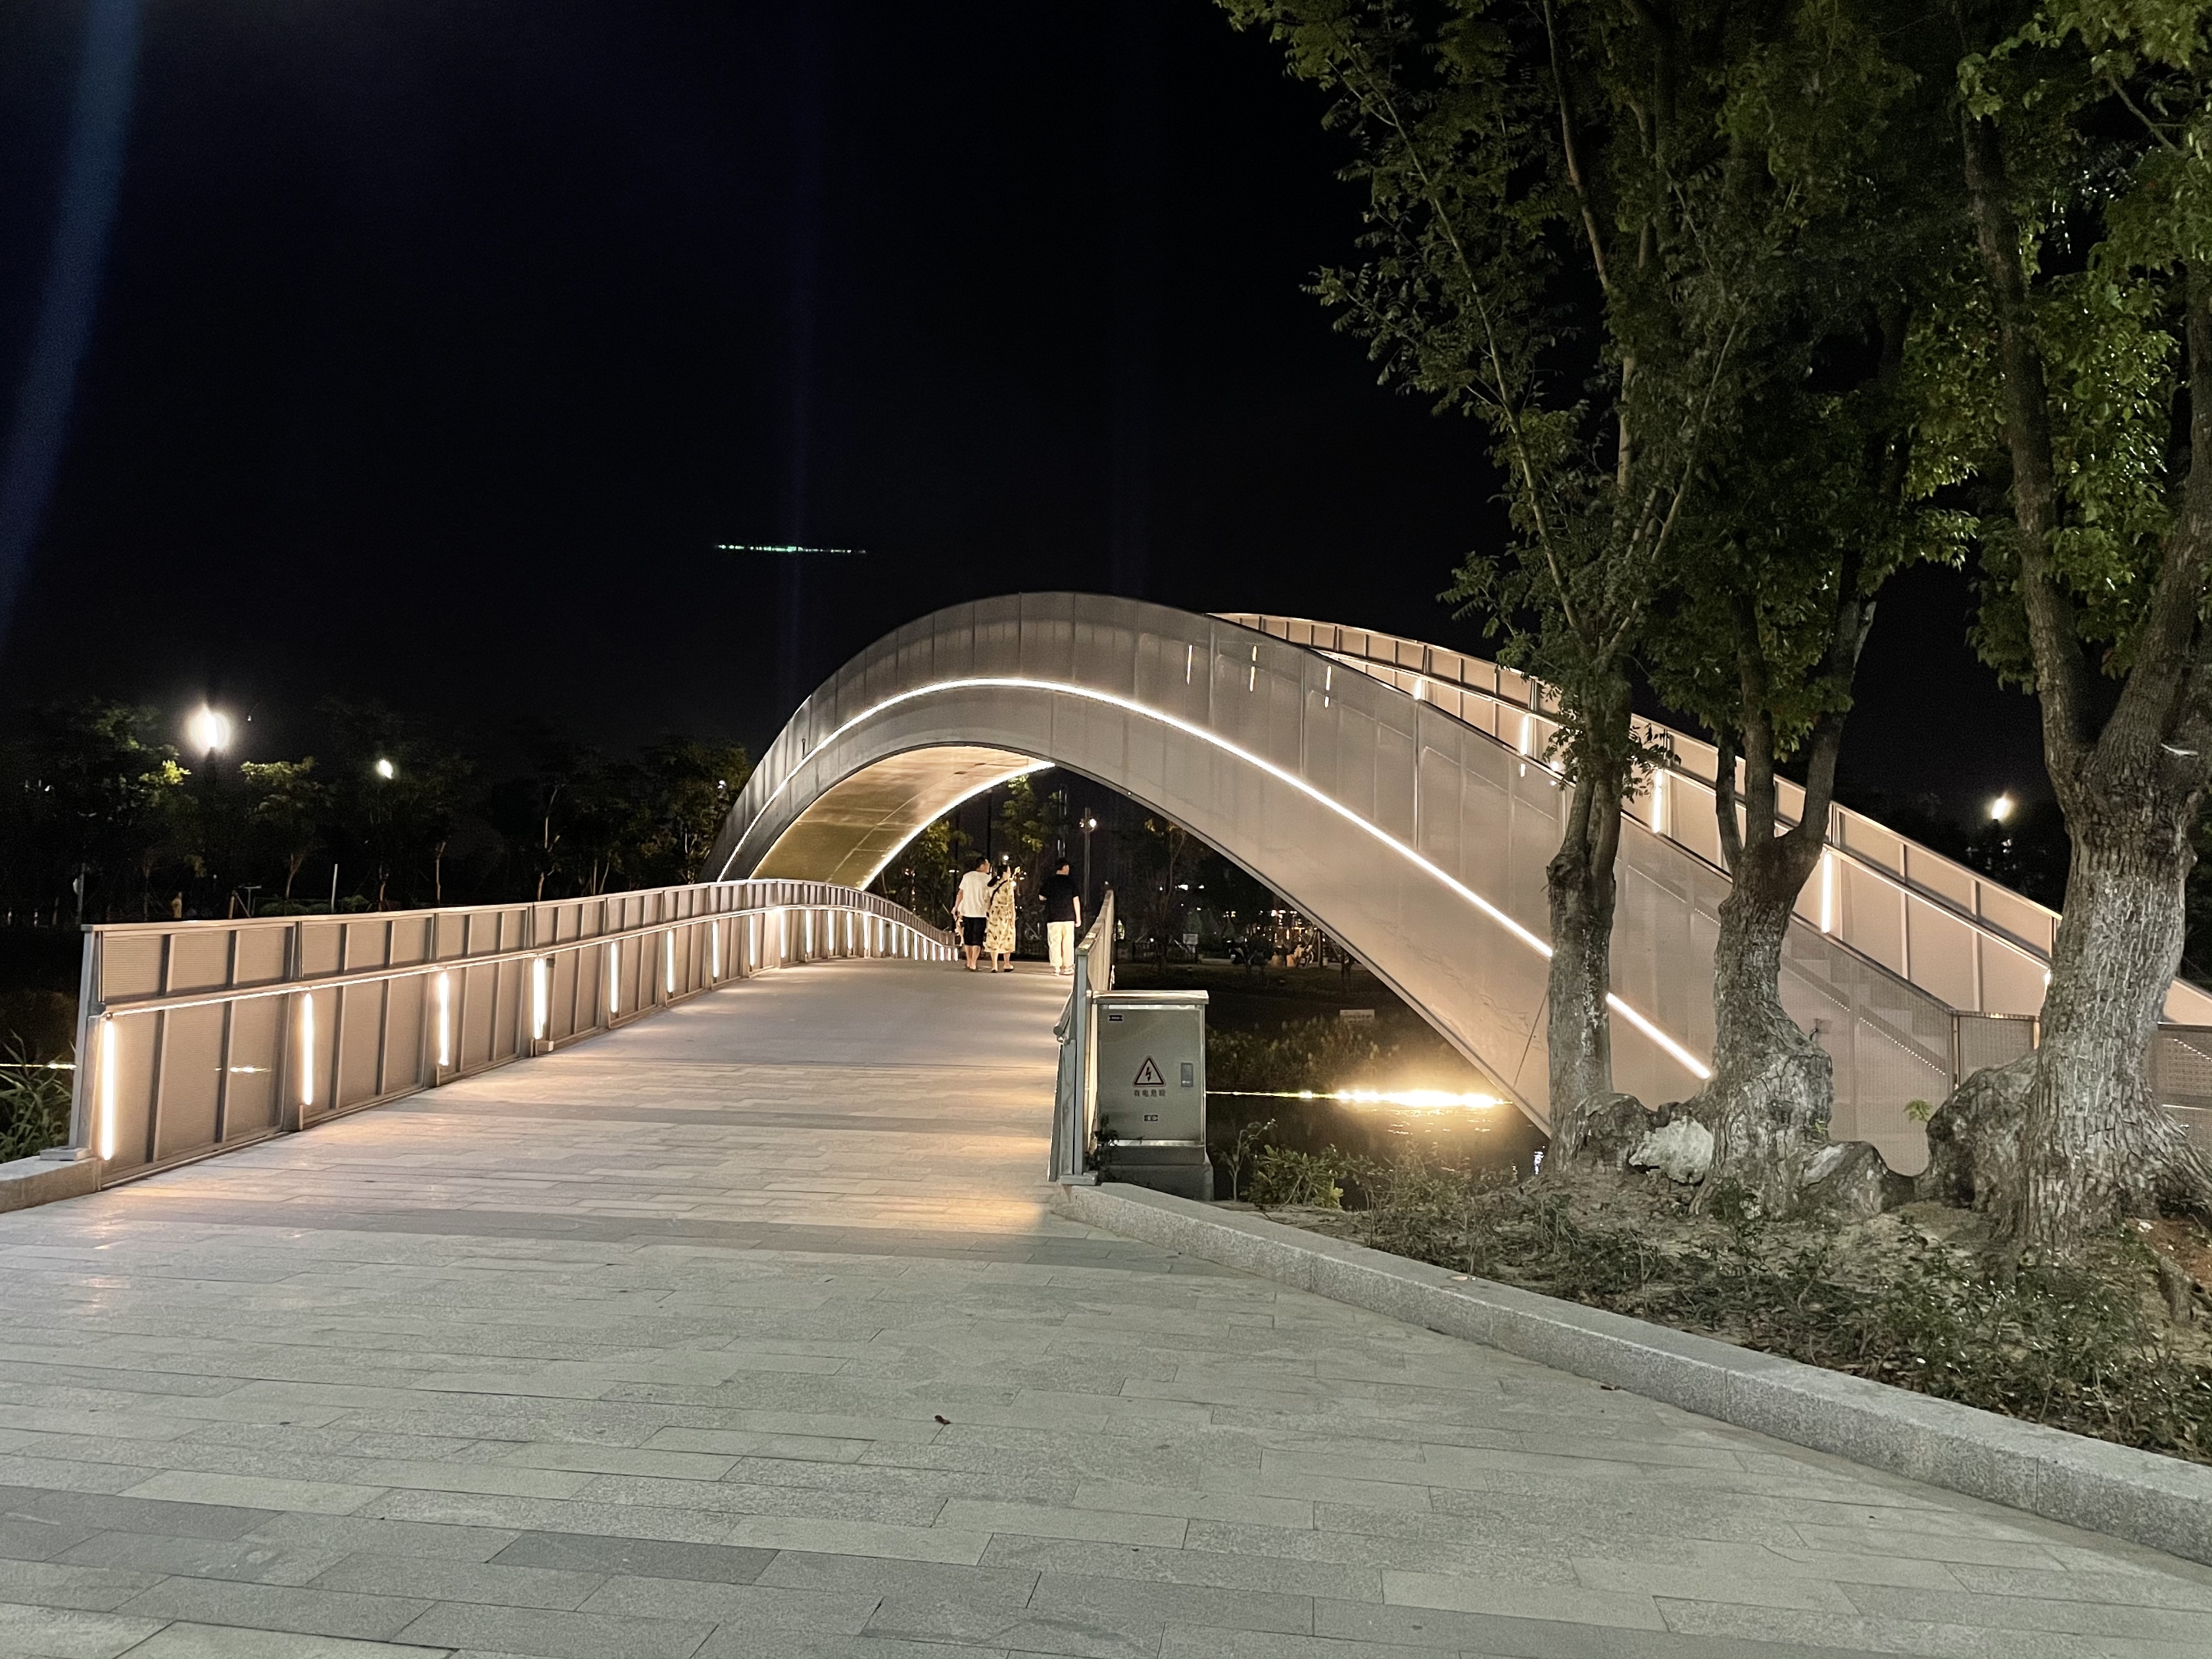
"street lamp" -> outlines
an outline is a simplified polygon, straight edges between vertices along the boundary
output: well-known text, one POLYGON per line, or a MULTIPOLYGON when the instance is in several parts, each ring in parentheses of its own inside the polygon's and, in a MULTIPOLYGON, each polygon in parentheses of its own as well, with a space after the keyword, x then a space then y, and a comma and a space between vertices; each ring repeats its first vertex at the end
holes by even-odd
POLYGON ((198 711, 188 718, 186 724, 187 738, 194 753, 211 756, 228 747, 232 725, 227 717, 204 705, 198 711))
POLYGON ((1082 903, 1085 915, 1089 913, 1091 906, 1091 836, 1099 824, 1095 815, 1086 815, 1081 824, 1084 838, 1084 871, 1082 893, 1082 903))
POLYGON ((2005 823, 2014 811, 2014 804, 2008 793, 2002 793, 1992 800, 1989 808, 1990 817, 1996 823, 2005 823))
POLYGON ((380 778, 389 781, 396 778, 396 768, 393 762, 388 758, 380 757, 374 762, 374 770, 380 778))

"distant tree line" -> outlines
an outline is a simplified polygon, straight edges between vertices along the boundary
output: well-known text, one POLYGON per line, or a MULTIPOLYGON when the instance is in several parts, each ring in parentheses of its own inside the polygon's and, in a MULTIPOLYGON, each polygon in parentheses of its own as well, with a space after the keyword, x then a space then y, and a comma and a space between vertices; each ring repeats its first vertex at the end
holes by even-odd
POLYGON ((0 915, 15 927, 196 917, 353 910, 568 896, 693 881, 751 763, 744 746, 672 736, 632 756, 608 755, 549 726, 516 731, 496 757, 459 747, 378 702, 331 700, 318 708, 325 741, 295 759, 244 760, 181 753, 155 709, 99 700, 27 711, 0 740, 0 915))

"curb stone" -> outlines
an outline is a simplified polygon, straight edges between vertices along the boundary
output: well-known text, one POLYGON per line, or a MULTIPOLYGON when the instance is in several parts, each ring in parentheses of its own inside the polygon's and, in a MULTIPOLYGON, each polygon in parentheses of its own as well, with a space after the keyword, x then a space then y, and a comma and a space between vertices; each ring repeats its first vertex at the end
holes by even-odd
POLYGON ((2104 1442, 1476 1278, 1249 1215, 1120 1183, 1055 1187, 1051 1206, 1072 1219, 1509 1352, 1855 1462, 2212 1565, 2212 1467, 2104 1442))

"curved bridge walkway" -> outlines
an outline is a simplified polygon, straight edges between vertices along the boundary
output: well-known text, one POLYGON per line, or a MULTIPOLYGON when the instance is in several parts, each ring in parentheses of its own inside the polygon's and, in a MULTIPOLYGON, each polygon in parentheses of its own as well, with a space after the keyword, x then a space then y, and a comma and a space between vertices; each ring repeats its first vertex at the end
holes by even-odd
POLYGON ((89 1198, 0 1218, 0 1654, 92 1659, 359 1659, 402 1653, 592 1659, 967 1659, 1019 1654, 1163 1659, 1752 1659, 1875 1651, 2030 1659, 2177 1659, 2212 1648, 2212 1571, 1851 1467, 1480 1348, 1072 1225, 1042 1206, 1057 981, 879 963, 821 965, 732 988, 576 1048, 89 1198))

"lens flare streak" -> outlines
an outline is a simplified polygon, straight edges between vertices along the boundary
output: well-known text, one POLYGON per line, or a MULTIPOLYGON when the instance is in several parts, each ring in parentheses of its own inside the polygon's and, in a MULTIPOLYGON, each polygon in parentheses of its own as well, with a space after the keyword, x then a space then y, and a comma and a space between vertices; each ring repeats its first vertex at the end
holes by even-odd
POLYGON ((1310 1100, 1324 1100, 1359 1107, 1384 1107, 1415 1112, 1433 1113, 1492 1109, 1504 1103, 1499 1097, 1486 1094, 1428 1090, 1380 1091, 1359 1089, 1329 1091, 1208 1091, 1209 1097, 1310 1100))

